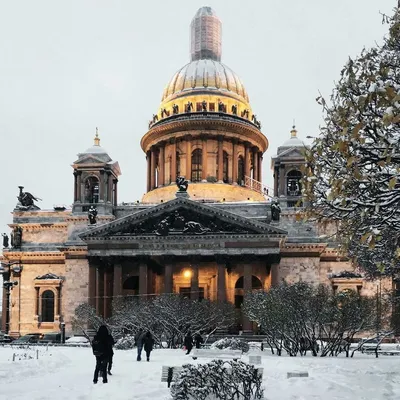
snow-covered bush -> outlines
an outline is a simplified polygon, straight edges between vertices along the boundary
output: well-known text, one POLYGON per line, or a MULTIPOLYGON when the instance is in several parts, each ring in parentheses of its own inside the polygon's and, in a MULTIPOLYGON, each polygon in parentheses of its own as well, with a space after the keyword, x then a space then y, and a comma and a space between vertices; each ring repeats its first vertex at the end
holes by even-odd
POLYGON ((120 338, 116 343, 114 347, 119 350, 126 350, 133 349, 135 345, 135 340, 133 335, 127 335, 127 336, 120 338))
POLYGON ((224 338, 214 342, 211 346, 211 348, 216 349, 225 349, 236 350, 240 350, 246 354, 249 350, 249 344, 246 342, 242 340, 234 338, 224 338))
POLYGON ((211 398, 220 400, 237 399, 254 400, 263 398, 262 377, 256 370, 255 366, 238 361, 232 361, 228 362, 221 360, 214 360, 207 364, 194 365, 190 364, 184 365, 180 375, 176 382, 171 385, 171 393, 173 400, 204 400, 211 398))

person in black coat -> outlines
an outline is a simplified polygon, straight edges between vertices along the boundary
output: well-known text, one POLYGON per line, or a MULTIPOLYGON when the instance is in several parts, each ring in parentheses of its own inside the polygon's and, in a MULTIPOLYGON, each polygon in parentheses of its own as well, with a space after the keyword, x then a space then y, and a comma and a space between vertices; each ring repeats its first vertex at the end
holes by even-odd
POLYGON ((114 356, 113 348, 115 341, 112 335, 110 333, 108 336, 108 346, 109 346, 108 350, 109 358, 108 357, 107 371, 109 375, 112 375, 111 371, 113 362, 113 354, 114 356))
POLYGON ((111 348, 109 344, 110 343, 108 330, 106 326, 102 325, 98 330, 95 336, 92 341, 92 347, 93 353, 96 358, 96 367, 95 367, 93 383, 97 384, 99 373, 100 371, 104 382, 102 383, 107 383, 107 366, 110 355, 110 350, 111 348))
POLYGON ((193 338, 190 331, 188 331, 184 339, 184 346, 185 346, 187 350, 186 354, 189 355, 193 347, 193 338))
POLYGON ((148 331, 145 335, 143 339, 143 346, 146 353, 147 361, 150 361, 150 354, 153 349, 154 344, 154 340, 150 332, 148 331))
POLYGON ((204 343, 204 341, 201 335, 199 334, 201 333, 196 333, 194 337, 194 340, 196 349, 200 349, 202 344, 204 343))

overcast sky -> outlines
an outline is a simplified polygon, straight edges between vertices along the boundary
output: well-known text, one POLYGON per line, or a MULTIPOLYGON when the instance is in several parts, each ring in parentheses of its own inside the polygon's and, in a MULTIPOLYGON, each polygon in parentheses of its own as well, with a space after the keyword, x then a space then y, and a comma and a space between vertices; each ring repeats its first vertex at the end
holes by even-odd
POLYGON ((253 109, 263 123, 263 131, 270 141, 270 147, 264 156, 263 175, 266 184, 271 185, 270 159, 280 144, 288 138, 294 117, 300 137, 317 134, 322 112, 315 101, 319 90, 328 97, 347 58, 358 54, 363 47, 381 43, 388 26, 382 25, 379 11, 390 13, 397 0, 228 0, 211 0, 206 3, 202 0, 137 1, 127 0, 0 0, 0 143, 2 167, 0 207, 0 232, 10 232, 6 224, 13 222, 11 212, 17 201, 18 185, 24 185, 26 190, 43 199, 39 204, 43 210, 57 204, 71 205, 73 198, 73 178, 71 165, 77 158, 77 154, 92 145, 95 127, 99 127, 101 144, 121 166, 119 202, 137 201, 145 192, 146 170, 145 157, 139 145, 140 139, 146 131, 148 120, 158 110, 163 89, 176 70, 189 61, 189 25, 198 8, 205 5, 213 7, 223 24, 223 41, 222 60, 240 76, 249 94, 253 109))

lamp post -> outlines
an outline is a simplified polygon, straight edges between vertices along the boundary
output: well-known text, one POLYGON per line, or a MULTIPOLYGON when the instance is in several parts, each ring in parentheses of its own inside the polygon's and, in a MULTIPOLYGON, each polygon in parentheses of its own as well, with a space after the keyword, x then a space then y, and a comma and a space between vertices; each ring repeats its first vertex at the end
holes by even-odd
POLYGON ((11 272, 16 274, 20 274, 23 268, 19 261, 7 263, 0 263, 0 273, 3 277, 3 287, 4 291, 3 295, 5 296, 5 303, 2 304, 5 305, 5 311, 3 306, 2 314, 2 321, 6 322, 1 324, 6 334, 10 333, 9 332, 10 318, 10 299, 11 291, 14 287, 18 285, 18 281, 10 281, 11 272))

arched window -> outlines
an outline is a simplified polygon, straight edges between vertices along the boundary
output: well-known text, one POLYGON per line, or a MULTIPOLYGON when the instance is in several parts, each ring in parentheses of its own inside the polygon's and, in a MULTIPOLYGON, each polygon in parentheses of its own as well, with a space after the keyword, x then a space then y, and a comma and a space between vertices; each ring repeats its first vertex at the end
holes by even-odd
POLYGON ((123 289, 125 290, 129 290, 134 291, 138 293, 139 291, 139 276, 131 276, 124 281, 123 285, 123 289))
POLYGON ((180 163, 180 155, 178 151, 176 153, 176 172, 175 181, 177 177, 180 176, 180 170, 181 172, 180 163))
POLYGON ((42 297, 42 322, 54 322, 54 292, 50 290, 47 290, 43 292, 42 297))
POLYGON ((202 178, 202 149, 197 149, 192 152, 191 178, 191 182, 200 182, 202 178))
POLYGON ((90 176, 85 182, 85 203, 98 203, 99 197, 99 182, 97 178, 93 176, 90 176))
POLYGON ((223 181, 224 183, 228 183, 229 181, 229 168, 228 170, 229 161, 228 154, 225 150, 223 153, 223 181))
POLYGON ((237 182, 238 184, 243 186, 244 184, 245 177, 244 176, 244 160, 242 156, 239 156, 238 161, 238 180, 237 182))
POLYGON ((287 195, 290 196, 300 196, 301 194, 301 182, 302 176, 301 172, 296 170, 291 170, 287 175, 287 195))

